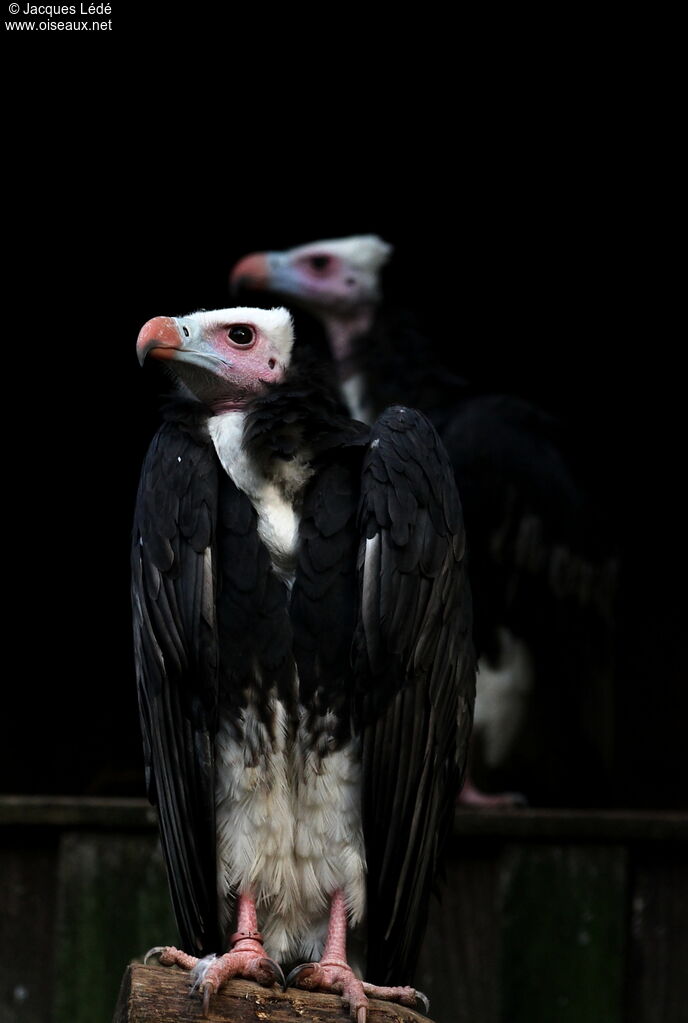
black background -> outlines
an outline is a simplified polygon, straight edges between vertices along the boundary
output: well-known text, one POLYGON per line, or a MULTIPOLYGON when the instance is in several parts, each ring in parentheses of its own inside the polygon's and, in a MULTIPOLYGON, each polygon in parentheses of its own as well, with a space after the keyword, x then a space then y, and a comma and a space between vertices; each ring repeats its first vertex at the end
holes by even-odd
POLYGON ((684 806, 686 696, 684 374, 680 336, 671 312, 679 280, 672 254, 671 202, 662 186, 662 155, 648 156, 649 124, 640 147, 633 126, 597 108, 594 120, 582 115, 570 101, 532 108, 500 99, 499 118, 441 119, 439 132, 425 123, 386 125, 376 148, 356 140, 352 120, 326 151, 319 133, 276 141, 264 109, 264 129, 243 140, 229 112, 205 135, 189 108, 179 115, 176 135, 159 125, 151 93, 132 134, 121 110, 114 125, 115 95, 111 90, 98 122, 63 113, 48 136, 36 117, 15 126, 7 237, 5 422, 6 604, 8 609, 1 786, 4 791, 139 794, 143 788, 131 646, 128 582, 129 533, 139 466, 157 422, 156 380, 138 368, 134 348, 138 329, 152 316, 228 305, 227 271, 246 252, 361 232, 377 232, 396 247, 384 280, 386 297, 419 313, 449 363, 470 379, 525 395, 561 417, 577 434, 578 453, 613 524, 622 555, 616 709, 615 801, 621 805, 684 806))

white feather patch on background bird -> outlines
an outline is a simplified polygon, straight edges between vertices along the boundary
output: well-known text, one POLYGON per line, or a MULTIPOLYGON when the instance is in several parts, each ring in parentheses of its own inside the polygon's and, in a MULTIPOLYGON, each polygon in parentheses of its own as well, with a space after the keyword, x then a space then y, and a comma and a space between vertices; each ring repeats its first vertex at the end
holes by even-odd
POLYGON ((356 374, 341 382, 341 389, 345 400, 353 418, 369 424, 374 420, 373 410, 366 398, 365 389, 365 377, 361 374, 356 374))
POLYGON ((499 648, 499 663, 493 666, 485 657, 480 660, 477 681, 474 721, 474 733, 482 738, 485 761, 491 767, 496 767, 503 762, 511 750, 518 734, 527 716, 528 706, 534 683, 534 669, 531 655, 527 645, 504 627, 498 629, 499 648))

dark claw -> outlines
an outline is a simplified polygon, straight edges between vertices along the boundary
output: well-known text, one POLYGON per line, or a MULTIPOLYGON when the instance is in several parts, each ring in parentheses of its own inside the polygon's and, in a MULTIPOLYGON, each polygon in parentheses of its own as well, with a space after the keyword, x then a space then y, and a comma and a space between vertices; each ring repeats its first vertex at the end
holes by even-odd
POLYGON ((303 973, 312 973, 316 968, 318 964, 310 963, 304 963, 294 968, 287 977, 285 983, 285 991, 287 986, 295 986, 294 981, 303 973))
POLYGON ((204 1018, 208 1018, 210 1009, 210 999, 214 992, 212 986, 204 983, 201 987, 202 995, 202 1010, 204 1018))
MULTIPOLYGON (((266 966, 272 973, 276 982, 280 985, 283 991, 287 991, 287 981, 279 964, 266 957, 260 960, 260 964, 266 966)), ((294 972, 290 973, 290 978, 294 972)))
POLYGON ((424 1012, 427 1016, 429 1014, 430 1004, 430 1000, 423 992, 416 990, 415 993, 416 1000, 421 1003, 424 1007, 424 1012))

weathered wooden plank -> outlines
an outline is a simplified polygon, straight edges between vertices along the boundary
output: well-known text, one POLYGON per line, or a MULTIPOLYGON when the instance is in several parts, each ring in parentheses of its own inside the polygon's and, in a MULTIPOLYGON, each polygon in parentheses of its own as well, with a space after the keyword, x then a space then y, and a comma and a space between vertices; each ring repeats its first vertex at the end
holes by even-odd
POLYGON ((669 849, 653 850, 638 854, 633 863, 630 967, 627 986, 627 1019, 636 1023, 684 1023, 688 1017, 688 860, 684 853, 669 849))
POLYGON ((56 961, 57 965, 55 1023, 104 1023, 111 1019, 123 970, 127 962, 154 945, 176 942, 177 938, 160 852, 154 836, 76 833, 63 836, 60 850, 56 961))
POLYGON ((3 1023, 45 1023, 50 1019, 53 990, 54 965, 53 960, 57 843, 44 835, 41 840, 44 844, 28 843, 18 840, 6 843, 0 850, 0 987, 0 1018, 3 1023))
POLYGON ((153 830, 156 826, 156 813, 147 800, 135 798, 102 798, 59 796, 28 796, 0 795, 0 827, 14 827, 48 826, 60 829, 70 829, 74 828, 93 829, 105 828, 112 830, 127 831, 140 829, 153 830))
MULTIPOLYGON (((497 839, 506 841, 514 839, 537 840, 609 842, 688 842, 688 811, 519 809, 487 809, 473 810, 461 808, 455 815, 454 835, 460 838, 497 839)), ((156 830, 155 812, 145 799, 33 796, 0 796, 0 827, 49 826, 63 829, 156 830)))
POLYGON ((688 842, 688 813, 679 811, 581 810, 513 809, 458 809, 455 818, 454 834, 462 839, 487 838, 507 841, 519 839, 526 841, 542 840, 559 842, 625 843, 648 842, 688 842))
MULTIPOLYGON (((679 1023, 688 1001, 686 988, 688 872, 688 814, 683 812, 587 811, 458 811, 443 902, 433 907, 416 983, 431 996, 431 1012, 438 1023, 517 1023, 544 1020, 618 1023, 620 1009, 610 1006, 616 990, 618 1006, 626 1004, 626 1023, 679 1023), (615 863, 625 878, 626 849, 635 863, 633 916, 615 863), (631 954, 624 993, 618 988, 627 953, 631 954)), ((110 1019, 124 964, 149 946, 175 940, 169 897, 156 841, 155 816, 145 800, 21 797, 0 797, 0 982, 0 1017, 3 1023, 46 1023, 57 956, 57 1023, 97 1023, 110 1019), (53 950, 57 842, 62 833, 58 946, 53 950)))
MULTIPOLYGON (((286 993, 275 987, 268 989, 244 980, 231 980, 221 989, 210 1004, 209 1023, 254 1023, 258 1020, 274 1023, 343 1023, 350 1018, 339 996, 288 989, 286 993)), ((198 1023, 202 1017, 199 998, 189 995, 189 975, 179 969, 131 963, 124 976, 112 1023, 166 1023, 172 1019, 177 1023, 198 1023)), ((377 1000, 370 1000, 369 1023, 431 1023, 427 1018, 408 1008, 377 1000)))
POLYGON ((622 1023, 624 966, 626 951, 625 935, 627 916, 627 852, 620 846, 569 846, 516 845, 506 848, 501 870, 502 909, 501 988, 502 1023, 622 1023))
POLYGON ((438 1023, 498 1023, 498 1000, 499 896, 497 880, 498 851, 494 844, 474 846, 460 858, 458 847, 450 850, 446 881, 440 892, 440 901, 433 899, 416 980, 417 986, 430 997, 430 1011, 438 1023))

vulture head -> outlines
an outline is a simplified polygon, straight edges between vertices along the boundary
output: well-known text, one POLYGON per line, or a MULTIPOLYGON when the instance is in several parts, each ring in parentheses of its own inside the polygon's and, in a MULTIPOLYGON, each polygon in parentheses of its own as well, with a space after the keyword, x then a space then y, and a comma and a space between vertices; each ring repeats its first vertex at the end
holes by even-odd
POLYGON ((289 366, 293 342, 293 330, 291 316, 285 308, 267 309, 237 307, 220 310, 196 312, 182 317, 159 316, 148 321, 140 331, 137 342, 137 354, 141 365, 147 357, 162 360, 186 394, 216 409, 238 409, 269 386, 282 380, 289 366))
POLYGON ((380 299, 379 277, 381 269, 392 253, 392 247, 376 235, 360 235, 345 238, 311 243, 280 252, 253 253, 241 259, 231 271, 230 286, 234 289, 265 290, 291 301, 316 315, 329 313, 341 316, 353 315, 363 307, 376 306, 380 299))

